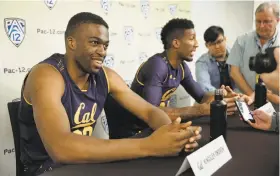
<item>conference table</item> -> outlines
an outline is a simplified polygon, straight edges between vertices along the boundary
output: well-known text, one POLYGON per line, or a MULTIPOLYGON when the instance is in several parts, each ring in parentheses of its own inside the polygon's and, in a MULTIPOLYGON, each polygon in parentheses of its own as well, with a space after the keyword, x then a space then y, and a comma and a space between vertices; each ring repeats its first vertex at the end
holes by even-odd
MULTIPOLYGON (((229 160, 229 161, 213 174, 215 176, 234 176, 238 175, 245 176, 279 176, 279 135, 274 132, 267 132, 254 129, 243 122, 236 116, 229 116, 227 120, 228 121, 227 130, 227 138, 226 142, 233 159, 229 160)), ((98 164, 89 164, 67 165, 42 174, 42 176, 65 176, 63 175, 72 176, 122 176, 175 176, 185 158, 189 153, 182 152, 179 156, 169 157, 150 157, 139 159, 130 160, 98 164)), ((202 139, 198 142, 201 148, 209 142, 210 127, 209 126, 209 117, 203 117, 198 119, 192 120, 194 125, 198 125, 202 127, 202 139)), ((180 175, 185 176, 190 176, 194 175, 191 168, 180 175)))

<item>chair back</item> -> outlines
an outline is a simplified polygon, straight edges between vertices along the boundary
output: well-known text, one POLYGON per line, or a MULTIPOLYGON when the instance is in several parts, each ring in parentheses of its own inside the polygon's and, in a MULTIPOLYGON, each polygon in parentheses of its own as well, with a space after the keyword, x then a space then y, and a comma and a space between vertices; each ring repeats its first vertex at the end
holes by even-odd
POLYGON ((20 154, 21 156, 20 149, 20 133, 18 120, 19 110, 20 101, 12 101, 14 102, 10 102, 7 104, 9 113, 10 119, 13 135, 15 149, 16 161, 16 176, 22 176, 24 171, 24 167, 20 159, 20 154))

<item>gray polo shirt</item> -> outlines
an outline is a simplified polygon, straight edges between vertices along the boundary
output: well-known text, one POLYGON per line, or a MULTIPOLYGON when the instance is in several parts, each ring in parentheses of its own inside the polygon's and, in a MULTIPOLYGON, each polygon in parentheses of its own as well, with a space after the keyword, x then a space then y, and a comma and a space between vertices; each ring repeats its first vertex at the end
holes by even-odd
MULTIPOLYGON (((266 43, 263 47, 261 47, 259 38, 257 35, 256 31, 255 31, 239 36, 235 42, 230 52, 227 62, 230 65, 238 66, 246 81, 254 91, 255 88, 256 78, 256 72, 250 70, 249 67, 249 57, 254 56, 261 51, 262 52, 264 52, 266 48, 274 46, 279 46, 279 40, 278 29, 277 27, 277 31, 274 35, 273 38, 266 43)), ((237 87, 235 91, 240 92, 241 92, 237 87)))

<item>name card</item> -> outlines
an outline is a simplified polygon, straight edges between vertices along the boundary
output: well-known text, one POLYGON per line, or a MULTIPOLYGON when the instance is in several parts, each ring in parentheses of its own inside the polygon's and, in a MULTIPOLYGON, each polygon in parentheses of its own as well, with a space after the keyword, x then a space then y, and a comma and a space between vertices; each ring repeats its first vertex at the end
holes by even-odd
POLYGON ((269 101, 267 104, 266 102, 266 104, 259 108, 257 109, 260 110, 261 110, 267 113, 271 116, 272 116, 274 112, 276 112, 273 106, 269 101))
POLYGON ((220 136, 206 145, 186 157, 181 166, 179 170, 176 174, 176 176, 178 176, 189 168, 191 167, 193 171, 196 176, 210 176, 220 168, 232 158, 232 157, 227 146, 223 137, 224 136, 220 136))

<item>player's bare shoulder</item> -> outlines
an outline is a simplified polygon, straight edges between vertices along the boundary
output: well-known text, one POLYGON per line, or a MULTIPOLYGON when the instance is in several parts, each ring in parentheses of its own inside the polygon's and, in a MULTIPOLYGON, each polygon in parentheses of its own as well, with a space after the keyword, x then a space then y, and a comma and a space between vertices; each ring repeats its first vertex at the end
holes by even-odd
POLYGON ((42 64, 38 64, 33 67, 28 74, 24 84, 23 90, 24 92, 25 98, 30 99, 31 92, 33 91, 37 91, 42 88, 51 90, 49 91, 51 92, 54 88, 59 92, 64 92, 65 83, 63 78, 61 74, 56 68, 49 64, 43 63, 42 64))

